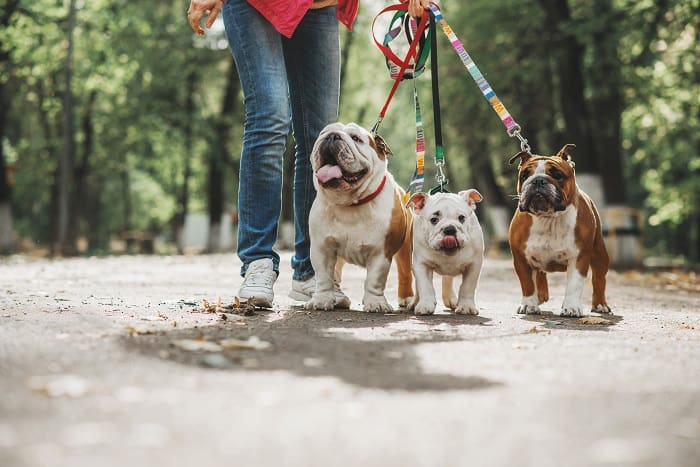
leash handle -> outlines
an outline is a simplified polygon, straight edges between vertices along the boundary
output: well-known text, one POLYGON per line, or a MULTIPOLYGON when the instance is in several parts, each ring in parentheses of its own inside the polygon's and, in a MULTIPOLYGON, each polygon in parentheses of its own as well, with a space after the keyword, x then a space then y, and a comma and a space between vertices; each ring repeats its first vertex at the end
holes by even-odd
MULTIPOLYGON (((407 68, 411 65, 410 58, 416 56, 416 50, 428 22, 429 15, 427 11, 423 13, 421 18, 415 35, 409 47, 405 60, 401 60, 400 70, 396 78, 384 105, 379 114, 378 119, 373 128, 375 135, 379 125, 383 119, 390 103, 407 68)), ((407 5, 402 4, 398 5, 392 5, 381 12, 400 9, 407 9, 407 5)))

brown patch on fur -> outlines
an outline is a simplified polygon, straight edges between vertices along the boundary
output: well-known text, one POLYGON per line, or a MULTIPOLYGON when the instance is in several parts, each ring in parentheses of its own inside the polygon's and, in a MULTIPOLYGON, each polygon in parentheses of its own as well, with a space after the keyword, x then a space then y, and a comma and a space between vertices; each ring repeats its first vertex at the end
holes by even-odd
POLYGON ((411 229, 412 229, 412 215, 409 209, 405 207, 403 201, 405 193, 400 187, 394 186, 394 204, 391 216, 391 220, 386 238, 384 252, 388 260, 395 256, 397 262, 398 282, 398 294, 400 300, 414 296, 412 286, 413 280, 411 268, 412 254, 411 229))

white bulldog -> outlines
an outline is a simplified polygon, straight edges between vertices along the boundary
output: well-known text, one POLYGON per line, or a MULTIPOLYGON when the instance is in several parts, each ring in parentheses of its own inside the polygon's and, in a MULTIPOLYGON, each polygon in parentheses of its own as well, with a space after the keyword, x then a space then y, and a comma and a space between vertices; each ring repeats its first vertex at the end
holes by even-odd
POLYGON ((413 237, 413 270, 416 280, 417 295, 412 306, 416 315, 425 315, 434 313, 436 301, 433 279, 433 272, 442 275, 442 297, 444 305, 458 314, 478 315, 478 309, 475 303, 475 292, 484 257, 484 244, 482 230, 475 213, 476 203, 482 201, 482 196, 476 189, 469 189, 458 194, 446 193, 439 193, 432 195, 417 193, 412 196, 409 202, 414 214, 413 237), (458 296, 455 295, 452 285, 454 277, 458 275, 462 277, 458 296))
POLYGON ((334 306, 334 277, 339 282, 343 261, 364 267, 367 271, 364 290, 363 309, 369 312, 388 312, 393 309, 383 293, 393 257, 397 257, 399 306, 407 306, 413 298, 411 267, 411 242, 410 238, 411 216, 403 201, 404 193, 387 170, 386 156, 391 153, 385 142, 354 123, 332 123, 322 130, 313 148, 311 158, 317 195, 311 209, 309 221, 311 248, 311 261, 316 274, 316 291, 305 305, 306 309, 332 310, 334 306), (338 262, 338 272, 334 271, 338 262))

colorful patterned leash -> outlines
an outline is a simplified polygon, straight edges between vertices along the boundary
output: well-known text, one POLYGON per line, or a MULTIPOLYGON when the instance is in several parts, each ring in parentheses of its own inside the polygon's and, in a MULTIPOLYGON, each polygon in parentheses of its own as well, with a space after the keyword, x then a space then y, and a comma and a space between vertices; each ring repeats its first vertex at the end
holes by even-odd
POLYGON ((467 70, 493 109, 498 115, 505 126, 509 137, 516 137, 520 142, 521 150, 531 155, 531 149, 527 139, 521 134, 522 128, 512 117, 495 93, 477 66, 466 51, 462 43, 456 36, 444 18, 440 10, 434 3, 430 3, 429 7, 456 52, 462 61, 467 70))
MULTIPOLYGON (((408 196, 422 191, 424 182, 425 152, 425 135, 416 84, 415 78, 413 81, 413 92, 416 127, 416 144, 415 148, 416 156, 416 166, 409 187, 407 194, 408 196)), ((411 18, 411 28, 415 27, 415 19, 411 18)))

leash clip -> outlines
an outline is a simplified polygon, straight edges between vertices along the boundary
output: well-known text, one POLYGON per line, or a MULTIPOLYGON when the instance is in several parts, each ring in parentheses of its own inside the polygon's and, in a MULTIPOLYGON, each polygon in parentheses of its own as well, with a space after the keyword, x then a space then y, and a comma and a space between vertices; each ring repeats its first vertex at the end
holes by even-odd
POLYGON ((370 132, 373 136, 376 136, 377 135, 379 126, 383 119, 380 115, 377 120, 376 122, 371 129, 370 132))
POLYGON ((439 184, 430 190, 430 194, 434 194, 440 192, 441 194, 449 191, 444 187, 448 184, 448 180, 445 175, 443 169, 444 165, 444 161, 436 159, 435 163, 437 168, 436 179, 439 184))
POLYGON ((507 132, 510 137, 516 137, 520 141, 520 145, 521 151, 525 152, 531 156, 532 156, 531 149, 527 139, 521 134, 521 127, 516 123, 514 127, 507 132))

